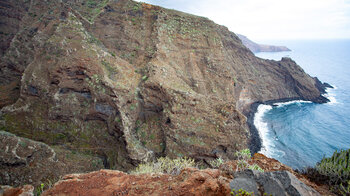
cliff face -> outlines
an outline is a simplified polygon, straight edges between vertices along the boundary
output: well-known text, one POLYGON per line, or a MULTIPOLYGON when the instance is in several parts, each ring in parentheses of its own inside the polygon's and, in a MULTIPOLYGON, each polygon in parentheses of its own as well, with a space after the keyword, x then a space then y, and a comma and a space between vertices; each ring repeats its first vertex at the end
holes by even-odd
POLYGON ((245 36, 243 35, 237 34, 237 35, 244 45, 248 48, 254 53, 261 52, 275 52, 290 51, 290 49, 285 46, 276 46, 270 45, 258 44, 252 41, 245 36))
POLYGON ((150 160, 158 156, 190 156, 200 160, 208 160, 219 156, 230 159, 234 158, 234 152, 247 147, 250 136, 246 122, 246 115, 250 110, 250 105, 255 102, 287 98, 326 102, 321 95, 320 81, 307 75, 292 59, 285 58, 280 61, 273 61, 256 58, 252 52, 244 46, 236 35, 223 26, 217 25, 208 19, 129 0, 110 1, 106 0, 86 1, 34 1, 24 1, 20 10, 11 2, 3 1, 1 9, 4 14, 2 28, 7 29, 8 24, 12 35, 1 40, 0 85, 1 129, 35 140, 58 146, 57 148, 72 150, 104 158, 105 167, 126 170, 135 166, 138 162, 150 160), (18 12, 16 20, 10 14, 14 9, 18 12))

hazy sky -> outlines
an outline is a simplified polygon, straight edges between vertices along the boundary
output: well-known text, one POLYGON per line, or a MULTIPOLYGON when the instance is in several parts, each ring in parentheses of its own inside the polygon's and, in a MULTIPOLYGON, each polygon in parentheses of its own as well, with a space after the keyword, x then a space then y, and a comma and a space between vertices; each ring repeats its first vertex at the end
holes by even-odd
POLYGON ((304 39, 343 38, 350 38, 350 0, 141 0, 144 2, 168 8, 179 10, 193 14, 207 17, 219 24, 227 26, 231 31, 245 35, 254 40, 277 39, 304 39))

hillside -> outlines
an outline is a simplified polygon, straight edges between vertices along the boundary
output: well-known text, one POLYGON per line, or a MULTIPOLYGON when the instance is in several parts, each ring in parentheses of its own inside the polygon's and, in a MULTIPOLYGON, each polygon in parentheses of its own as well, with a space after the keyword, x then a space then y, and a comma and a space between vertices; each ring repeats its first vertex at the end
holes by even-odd
MULTIPOLYGON (((58 152, 71 152, 72 156, 62 157, 62 162, 71 163, 74 157, 83 163, 97 160, 92 168, 78 168, 71 172, 79 172, 98 167, 103 163, 103 167, 128 171, 143 161, 149 161, 161 156, 175 157, 188 156, 203 164, 218 157, 234 159, 234 152, 249 147, 252 135, 247 124, 247 119, 253 103, 282 99, 300 99, 323 103, 328 100, 321 95, 324 91, 322 83, 316 78, 311 77, 291 59, 285 57, 280 61, 265 60, 255 57, 253 53, 243 45, 239 38, 225 27, 216 24, 209 19, 130 0, 110 1, 106 0, 68 1, 49 1, 32 0, 12 1, 1 1, 1 20, 0 105, 0 129, 33 140, 45 143, 58 152)), ((36 170, 30 167, 31 159, 30 153, 19 166, 5 159, 0 160, 2 172, 13 168, 17 171, 40 172, 40 167, 36 170)), ((16 180, 16 176, 2 177, 0 184, 10 184, 35 183, 56 174, 41 172, 40 177, 31 180, 30 175, 23 175, 20 181, 16 180)), ((2 143, 11 147, 5 136, 2 143)))

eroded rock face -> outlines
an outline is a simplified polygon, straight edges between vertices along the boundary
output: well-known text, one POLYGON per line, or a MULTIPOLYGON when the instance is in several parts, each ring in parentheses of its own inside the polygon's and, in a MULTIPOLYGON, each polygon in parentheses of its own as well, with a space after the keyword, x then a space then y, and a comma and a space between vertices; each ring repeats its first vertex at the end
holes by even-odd
POLYGON ((58 165, 56 154, 52 148, 47 145, 43 143, 33 141, 28 139, 17 137, 14 135, 6 132, 0 131, 0 144, 1 148, 0 157, 0 177, 1 181, 0 184, 13 184, 18 185, 22 183, 26 183, 30 184, 38 178, 42 179, 42 175, 47 175, 47 173, 52 173, 52 171, 48 171, 55 165, 58 165), (40 164, 47 165, 46 169, 40 164), (39 167, 42 172, 36 171, 39 167))
POLYGON ((31 184, 37 187, 41 183, 48 183, 49 181, 53 182, 59 179, 60 176, 71 172, 86 172, 101 168, 102 164, 98 164, 97 159, 86 156, 81 158, 58 149, 57 150, 57 154, 54 149, 43 143, 34 141, 26 138, 18 137, 8 132, 0 131, 0 155, 0 184, 4 184, 8 185, 17 186, 25 184, 31 184), (95 161, 95 165, 89 165, 89 162, 94 163, 95 161), (76 164, 79 166, 72 166, 76 164))
POLYGON ((250 110, 250 105, 255 102, 286 98, 291 99, 303 99, 318 102, 327 101, 321 95, 320 81, 306 74, 292 59, 284 58, 280 61, 272 61, 256 58, 241 42, 235 34, 205 18, 128 0, 112 1, 98 1, 94 4, 85 3, 80 1, 42 1, 34 0, 29 8, 22 13, 23 16, 9 47, 4 49, 4 54, 0 63, 0 86, 1 128, 15 134, 52 145, 62 146, 66 149, 91 154, 103 158, 105 167, 127 171, 141 161, 148 161, 160 156, 189 156, 199 160, 213 159, 219 156, 229 159, 234 158, 234 152, 247 147, 250 136, 245 116, 250 110))

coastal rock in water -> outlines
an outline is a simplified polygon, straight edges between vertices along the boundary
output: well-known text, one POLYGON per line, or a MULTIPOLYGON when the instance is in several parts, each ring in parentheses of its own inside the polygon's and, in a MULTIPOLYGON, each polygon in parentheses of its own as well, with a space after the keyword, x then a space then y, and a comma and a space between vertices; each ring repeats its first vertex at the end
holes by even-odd
POLYGON ((234 173, 235 178, 230 182, 230 188, 237 191, 240 189, 244 190, 248 192, 252 192, 256 195, 267 193, 268 195, 272 194, 273 195, 285 196, 289 195, 298 196, 298 195, 303 196, 319 196, 320 194, 310 187, 309 187, 302 182, 297 179, 294 175, 287 171, 264 172, 260 172, 249 170, 245 170, 245 171, 234 173))
MULTIPOLYGON (((0 128, 9 132, 67 150, 102 158, 104 167, 127 171, 143 161, 150 161, 161 156, 175 157, 188 156, 200 160, 207 160, 217 157, 233 160, 235 152, 248 146, 251 136, 246 122, 252 103, 280 99, 300 99, 314 101, 320 103, 328 101, 322 95, 316 79, 309 76, 292 59, 284 58, 280 61, 265 60, 258 58, 242 44, 238 37, 223 26, 217 25, 209 19, 130 0, 108 1, 96 1, 95 5, 77 1, 46 1, 32 0, 28 9, 17 9, 19 20, 11 20, 17 27, 10 30, 14 34, 9 45, 10 37, 1 42, 3 50, 0 65, 0 128)), ((16 8, 15 4, 5 9, 7 13, 16 8)))
POLYGON ((278 52, 287 51, 291 51, 290 49, 285 46, 276 46, 270 45, 258 44, 252 41, 245 36, 243 35, 237 34, 237 35, 244 45, 248 48, 254 53, 261 52, 278 52))

